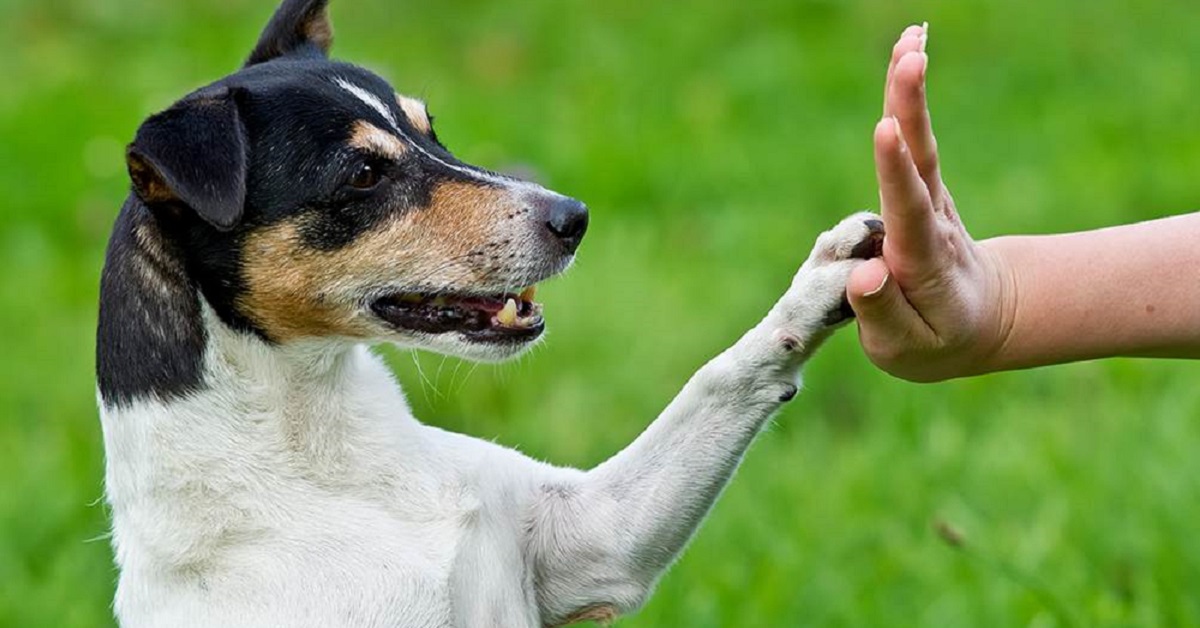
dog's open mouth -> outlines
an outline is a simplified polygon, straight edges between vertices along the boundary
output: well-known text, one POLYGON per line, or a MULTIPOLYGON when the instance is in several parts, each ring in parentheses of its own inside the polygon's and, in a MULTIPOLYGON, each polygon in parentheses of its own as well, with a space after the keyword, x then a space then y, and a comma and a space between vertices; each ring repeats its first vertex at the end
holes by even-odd
POLYGON ((385 296, 374 301, 371 305, 372 311, 385 322, 402 329, 432 334, 459 332, 473 341, 496 343, 529 341, 539 336, 545 330, 541 304, 533 301, 537 287, 530 286, 518 294, 508 293, 487 296, 444 293, 398 293, 385 296))

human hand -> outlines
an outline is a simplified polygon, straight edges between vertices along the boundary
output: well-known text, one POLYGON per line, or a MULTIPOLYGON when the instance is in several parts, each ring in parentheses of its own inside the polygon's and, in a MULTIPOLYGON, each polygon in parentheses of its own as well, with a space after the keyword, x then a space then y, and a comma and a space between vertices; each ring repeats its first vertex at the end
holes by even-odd
POLYGON ((884 116, 874 130, 874 150, 881 201, 881 212, 886 228, 882 257, 863 263, 854 270, 847 287, 847 297, 856 314, 861 345, 872 362, 892 375, 913 381, 928 382, 987 372, 1011 328, 1015 303, 1012 275, 1000 254, 973 240, 964 227, 940 175, 936 143, 932 130, 925 91, 927 26, 909 26, 894 47, 886 81, 884 116))

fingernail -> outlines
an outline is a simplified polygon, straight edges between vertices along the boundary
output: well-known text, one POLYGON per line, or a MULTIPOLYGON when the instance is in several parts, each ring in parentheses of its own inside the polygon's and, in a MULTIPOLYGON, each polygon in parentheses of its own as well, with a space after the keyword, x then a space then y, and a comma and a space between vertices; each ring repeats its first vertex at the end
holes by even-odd
POLYGON ((880 294, 886 287, 889 281, 890 277, 890 272, 884 274, 884 276, 879 285, 874 289, 868 292, 864 293, 863 297, 869 298, 874 297, 880 294))
POLYGON ((891 116, 892 121, 895 134, 898 144, 900 152, 903 153, 907 151, 907 147, 901 128, 901 126, 896 116, 891 116))
POLYGON ((922 61, 920 68, 919 77, 922 82, 925 80, 926 73, 928 66, 929 59, 928 54, 923 51, 919 53, 921 57, 922 61))

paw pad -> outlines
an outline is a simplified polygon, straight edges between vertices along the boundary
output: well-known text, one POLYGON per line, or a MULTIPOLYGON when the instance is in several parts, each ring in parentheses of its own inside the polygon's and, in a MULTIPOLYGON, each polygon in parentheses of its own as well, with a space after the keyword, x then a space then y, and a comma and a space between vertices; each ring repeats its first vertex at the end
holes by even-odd
POLYGON ((885 233, 884 224, 881 220, 872 218, 863 221, 868 230, 866 237, 855 245, 850 252, 850 257, 854 259, 861 259, 865 260, 877 257, 882 254, 882 246, 885 233))

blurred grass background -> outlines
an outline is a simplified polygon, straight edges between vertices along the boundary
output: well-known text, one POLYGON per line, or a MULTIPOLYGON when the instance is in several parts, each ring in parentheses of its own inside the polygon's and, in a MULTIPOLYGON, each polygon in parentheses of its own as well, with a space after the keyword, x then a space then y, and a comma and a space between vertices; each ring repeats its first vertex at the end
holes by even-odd
MULTIPOLYGON (((429 422, 519 447, 529 454, 563 464, 594 465, 637 435, 696 367, 757 320, 785 285, 817 233, 851 210, 877 206, 869 142, 891 41, 911 21, 931 21, 931 92, 948 181, 975 236, 1083 229, 1200 209, 1200 5, 1193 1, 783 0, 665 2, 529 0, 518 3, 334 1, 335 55, 370 66, 431 104, 443 139, 464 159, 490 166, 533 165, 547 184, 589 202, 594 218, 575 270, 542 290, 553 330, 546 345, 520 363, 476 368, 432 356, 391 353, 419 415, 429 422)), ((760 440, 713 515, 644 611, 621 626, 1195 626, 1200 619, 1200 364, 1115 360, 919 387, 889 378, 867 364, 848 329, 810 364, 805 392, 760 440), (966 537, 959 549, 934 532, 939 521, 966 537)), ((121 150, 143 117, 239 65, 273 8, 271 0, 3 0, 0 4, 0 197, 0 626, 106 627, 114 580, 101 497, 103 456, 93 399, 92 354, 97 282, 107 230, 127 189, 121 150)), ((1200 269, 1163 269, 1194 282, 1200 269)))

